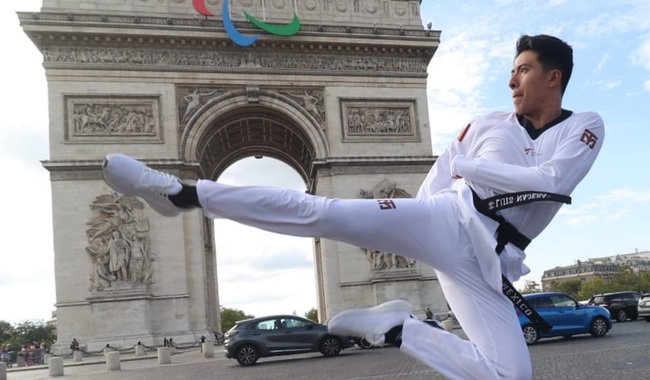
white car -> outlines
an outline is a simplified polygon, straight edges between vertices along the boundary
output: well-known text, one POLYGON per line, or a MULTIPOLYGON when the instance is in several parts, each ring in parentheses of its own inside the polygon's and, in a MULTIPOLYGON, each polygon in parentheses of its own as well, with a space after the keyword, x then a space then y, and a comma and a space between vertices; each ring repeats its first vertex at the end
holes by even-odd
POLYGON ((637 308, 638 312, 638 316, 645 319, 646 322, 650 322, 650 293, 646 293, 646 294, 641 295, 640 299, 639 299, 637 308))

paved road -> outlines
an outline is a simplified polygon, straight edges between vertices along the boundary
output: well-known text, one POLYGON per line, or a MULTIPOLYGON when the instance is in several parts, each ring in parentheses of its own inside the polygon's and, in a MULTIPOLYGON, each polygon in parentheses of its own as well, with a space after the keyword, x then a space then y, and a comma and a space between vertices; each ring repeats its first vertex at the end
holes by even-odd
MULTIPOLYGON (((158 365, 153 352, 150 358, 121 362, 121 371, 108 372, 104 363, 90 364, 91 360, 86 358, 84 365, 66 365, 64 379, 134 380, 209 379, 229 380, 258 379, 361 380, 386 380, 391 379, 418 380, 445 379, 432 370, 391 347, 366 350, 355 348, 344 351, 339 357, 325 358, 318 354, 301 355, 259 360, 257 365, 250 367, 240 367, 235 361, 224 358, 219 347, 215 347, 215 359, 204 359, 196 348, 172 356, 172 364, 158 365)), ((587 335, 579 336, 569 339, 558 338, 541 341, 529 348, 533 361, 535 379, 544 380, 569 379, 574 380, 587 379, 591 380, 610 379, 640 380, 650 378, 650 324, 643 321, 615 323, 612 330, 605 338, 593 338, 587 335)), ((8 380, 41 380, 50 379, 47 369, 24 371, 8 371, 8 380)), ((124 359, 133 358, 125 354, 124 359)))

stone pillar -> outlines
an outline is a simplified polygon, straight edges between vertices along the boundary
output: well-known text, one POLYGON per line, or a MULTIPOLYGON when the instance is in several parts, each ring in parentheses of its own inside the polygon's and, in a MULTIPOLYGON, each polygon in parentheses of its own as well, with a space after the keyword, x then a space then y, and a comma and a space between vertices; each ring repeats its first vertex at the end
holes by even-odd
POLYGON ((0 380, 7 380, 7 366, 5 362, 0 362, 0 380))
POLYGON ((108 371, 117 371, 121 370, 120 361, 120 355, 119 351, 111 351, 113 352, 108 352, 105 354, 106 360, 106 366, 108 371))
POLYGON ((143 345, 139 344, 135 346, 135 356, 144 356, 146 355, 145 351, 145 347, 143 345))
POLYGON ((19 355, 16 358, 16 366, 19 367, 24 367, 26 366, 26 362, 24 357, 19 355))
POLYGON ((49 363, 49 359, 53 356, 50 354, 44 354, 43 360, 43 364, 48 365, 49 363))
POLYGON ((212 342, 204 342, 203 344, 202 342, 202 347, 203 357, 206 358, 213 358, 214 356, 214 346, 212 342))
POLYGON ((158 348, 158 364, 170 364, 171 362, 171 357, 172 349, 168 347, 162 347, 158 348))
POLYGON ((62 376, 64 375, 64 371, 63 358, 59 357, 51 357, 48 362, 49 371, 49 375, 52 377, 62 376))
POLYGON ((73 361, 76 362, 81 362, 83 359, 83 354, 82 352, 78 350, 74 350, 73 353, 73 361))

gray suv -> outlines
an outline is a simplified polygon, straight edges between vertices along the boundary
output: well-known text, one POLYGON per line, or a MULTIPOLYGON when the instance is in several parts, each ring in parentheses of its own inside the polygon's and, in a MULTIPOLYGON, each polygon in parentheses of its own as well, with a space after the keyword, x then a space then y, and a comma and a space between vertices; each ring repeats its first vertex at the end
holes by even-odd
POLYGON ((587 304, 592 305, 601 306, 607 308, 610 312, 611 317, 619 322, 624 322, 629 318, 635 321, 638 317, 638 302, 640 297, 640 293, 635 291, 623 291, 619 292, 615 292, 593 295, 587 304))
POLYGON ((238 321, 225 335, 224 349, 226 357, 236 359, 240 365, 247 366, 255 364, 259 358, 264 357, 295 354, 310 352, 318 352, 327 357, 338 355, 345 348, 351 347, 355 344, 350 337, 342 337, 330 334, 326 326, 307 319, 291 315, 275 315, 238 321))

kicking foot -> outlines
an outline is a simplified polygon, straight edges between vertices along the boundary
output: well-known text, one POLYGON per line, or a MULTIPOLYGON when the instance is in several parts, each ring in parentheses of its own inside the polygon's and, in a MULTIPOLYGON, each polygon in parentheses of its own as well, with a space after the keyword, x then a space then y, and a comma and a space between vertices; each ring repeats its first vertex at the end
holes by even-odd
POLYGON ((177 194, 181 191, 182 185, 179 179, 172 175, 149 168, 141 162, 122 154, 110 154, 106 156, 102 169, 103 176, 106 183, 117 192, 124 194, 141 197, 156 211, 161 214, 169 217, 178 215, 183 209, 176 206, 170 201, 169 196, 177 194))
POLYGON ((341 312, 333 317, 328 324, 328 329, 330 333, 341 336, 351 336, 365 339, 369 342, 376 345, 381 345, 385 341, 392 344, 395 337, 386 335, 398 327, 401 327, 406 319, 410 317, 412 306, 410 303, 404 300, 393 300, 373 307, 350 309, 341 312))

